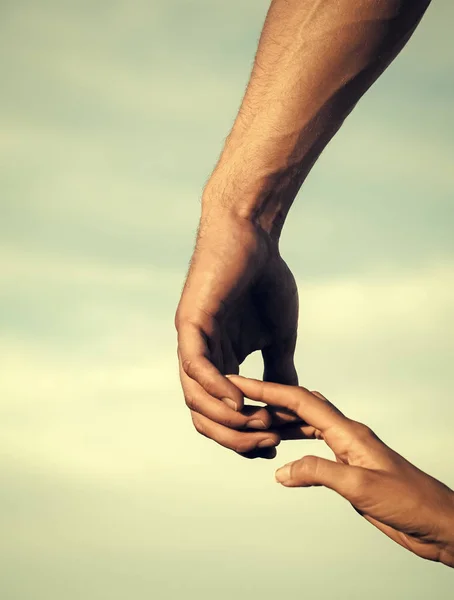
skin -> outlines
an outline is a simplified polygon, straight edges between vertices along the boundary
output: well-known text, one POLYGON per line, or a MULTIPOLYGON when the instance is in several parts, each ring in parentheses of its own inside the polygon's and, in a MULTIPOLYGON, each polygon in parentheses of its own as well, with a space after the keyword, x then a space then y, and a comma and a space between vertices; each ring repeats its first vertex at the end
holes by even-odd
POLYGON ((365 425, 347 418, 319 392, 311 392, 302 387, 281 385, 232 375, 230 379, 246 397, 280 409, 290 410, 299 416, 302 421, 299 425, 289 425, 292 437, 323 440, 333 452, 336 462, 315 456, 308 456, 287 464, 276 471, 276 480, 285 487, 300 487, 323 486, 332 489, 349 501, 357 512, 391 539, 418 556, 454 567, 454 492, 444 484, 419 469, 385 444, 365 425))
POLYGON ((296 195, 318 157, 361 97, 393 60, 411 36, 429 4, 429 0, 273 0, 264 24, 251 76, 237 117, 219 159, 202 195, 202 210, 196 243, 187 278, 175 317, 181 384, 196 429, 209 438, 248 457, 272 457, 280 440, 279 427, 283 420, 297 419, 296 415, 283 417, 265 408, 245 407, 242 393, 223 375, 238 372, 239 366, 248 355, 256 350, 262 351, 265 380, 290 385, 298 383, 293 358, 297 335, 298 299, 294 278, 279 251, 279 240, 286 217, 296 195))
POLYGON ((178 327, 180 374, 187 404, 190 409, 195 427, 201 433, 223 445, 249 457, 273 457, 276 453, 272 450, 281 440, 276 432, 250 430, 266 430, 274 422, 268 410, 244 407, 242 394, 221 374, 226 373, 238 373, 239 366, 246 356, 256 350, 261 350, 264 358, 265 378, 290 384, 298 382, 293 360, 295 346, 298 305, 296 284, 290 271, 266 236, 259 237, 253 227, 229 223, 229 227, 222 226, 210 227, 200 235, 195 258, 179 310, 181 322, 178 327))

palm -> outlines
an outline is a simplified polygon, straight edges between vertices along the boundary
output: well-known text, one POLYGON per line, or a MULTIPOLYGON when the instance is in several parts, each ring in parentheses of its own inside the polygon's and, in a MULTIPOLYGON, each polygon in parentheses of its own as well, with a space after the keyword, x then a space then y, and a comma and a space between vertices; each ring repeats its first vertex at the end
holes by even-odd
POLYGON ((203 327, 212 363, 224 374, 237 373, 240 365, 248 355, 257 350, 262 350, 265 366, 265 378, 290 385, 298 382, 293 363, 293 356, 296 343, 298 310, 298 297, 295 279, 279 252, 276 242, 262 231, 249 223, 234 221, 226 214, 211 216, 201 222, 197 243, 188 277, 178 311, 189 314, 194 322, 204 323, 203 327))
POLYGON ((293 364, 293 355, 296 343, 298 308, 298 295, 294 277, 281 257, 277 253, 253 282, 247 287, 242 295, 232 303, 220 325, 221 352, 219 358, 219 368, 225 373, 237 373, 240 364, 254 351, 261 350, 265 364, 265 379, 290 384, 297 384, 297 376, 293 364))
MULTIPOLYGON (((181 380, 186 402, 191 410, 194 423, 199 432, 242 454, 258 451, 253 455, 271 457, 270 445, 275 446, 280 440, 279 435, 270 429, 265 434, 254 431, 258 423, 267 429, 273 424, 280 427, 280 421, 265 408, 244 407, 244 399, 238 388, 222 375, 238 373, 239 365, 253 352, 261 350, 265 367, 264 379, 290 385, 298 383, 293 360, 297 333, 298 299, 294 277, 281 257, 276 240, 257 225, 225 212, 211 212, 201 220, 198 237, 190 268, 175 319, 178 335, 178 350, 181 380), (264 441, 265 446, 257 447, 264 441), (232 403, 236 410, 232 413, 232 403), (231 407, 226 412, 225 405, 231 407)), ((286 421, 294 419, 294 415, 286 416, 286 421)))

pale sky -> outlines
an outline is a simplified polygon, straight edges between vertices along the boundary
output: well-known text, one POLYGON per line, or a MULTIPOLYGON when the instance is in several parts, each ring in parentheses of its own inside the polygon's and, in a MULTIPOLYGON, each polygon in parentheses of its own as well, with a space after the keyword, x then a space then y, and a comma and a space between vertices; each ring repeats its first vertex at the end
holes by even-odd
MULTIPOLYGON (((196 434, 185 407, 177 375, 173 317, 193 244, 201 192, 238 110, 269 1, 99 0, 61 1, 3 0, 0 4, 0 158, 0 440, 0 528, 0 596, 6 600, 203 600, 300 598, 376 600, 446 598, 453 589, 454 571, 411 556, 361 519, 344 500, 325 489, 288 490, 274 483, 274 470, 285 462, 312 453, 329 456, 319 441, 282 443, 275 461, 246 461, 196 434)), ((324 393, 347 414, 372 426, 383 440, 427 472, 454 487, 454 234, 454 49, 452 45, 453 4, 446 0, 434 2, 407 48, 361 102, 318 162, 295 202, 283 235, 282 252, 298 279, 301 302, 297 364, 301 383, 324 393)), ((252 356, 242 373, 260 377, 260 361, 252 356)))

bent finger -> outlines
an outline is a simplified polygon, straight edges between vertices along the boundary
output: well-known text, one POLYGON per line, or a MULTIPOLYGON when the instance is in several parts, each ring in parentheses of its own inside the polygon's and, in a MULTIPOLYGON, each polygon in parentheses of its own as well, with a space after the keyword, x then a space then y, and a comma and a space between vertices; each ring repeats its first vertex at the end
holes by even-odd
POLYGON ((238 453, 243 454, 257 449, 270 448, 277 446, 280 442, 279 436, 274 432, 261 432, 237 431, 211 421, 199 413, 191 412, 192 419, 195 427, 198 432, 206 437, 215 441, 221 445, 238 453))
POLYGON ((230 408, 228 404, 216 398, 209 395, 198 383, 187 376, 180 363, 180 377, 186 404, 189 409, 202 415, 215 422, 234 429, 243 429, 247 427, 254 429, 268 429, 272 422, 271 417, 267 410, 263 407, 253 406, 244 406, 241 412, 236 411, 230 408))
POLYGON ((180 327, 178 338, 178 354, 180 363, 183 370, 187 376, 197 382, 210 396, 220 399, 230 406, 234 410, 242 410, 244 402, 243 396, 237 387, 232 384, 228 379, 224 377, 211 361, 211 356, 204 332, 198 326, 188 323, 180 327))

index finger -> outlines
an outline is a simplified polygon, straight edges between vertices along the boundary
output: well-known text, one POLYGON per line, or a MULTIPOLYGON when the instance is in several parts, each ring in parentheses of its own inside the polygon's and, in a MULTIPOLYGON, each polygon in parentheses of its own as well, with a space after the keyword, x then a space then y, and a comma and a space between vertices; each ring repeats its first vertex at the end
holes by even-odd
POLYGON ((345 425, 348 420, 337 408, 328 401, 321 398, 302 387, 284 385, 247 378, 237 375, 226 376, 241 390, 245 396, 253 400, 274 406, 286 408, 294 412, 309 425, 319 430, 323 433, 335 425, 345 425))
POLYGON ((244 403, 243 396, 239 389, 225 377, 219 371, 211 361, 211 355, 206 340, 205 335, 201 329, 192 323, 187 323, 182 326, 178 333, 178 354, 183 370, 190 378, 194 380, 210 395, 223 401, 231 408, 238 411, 242 410, 244 403))

